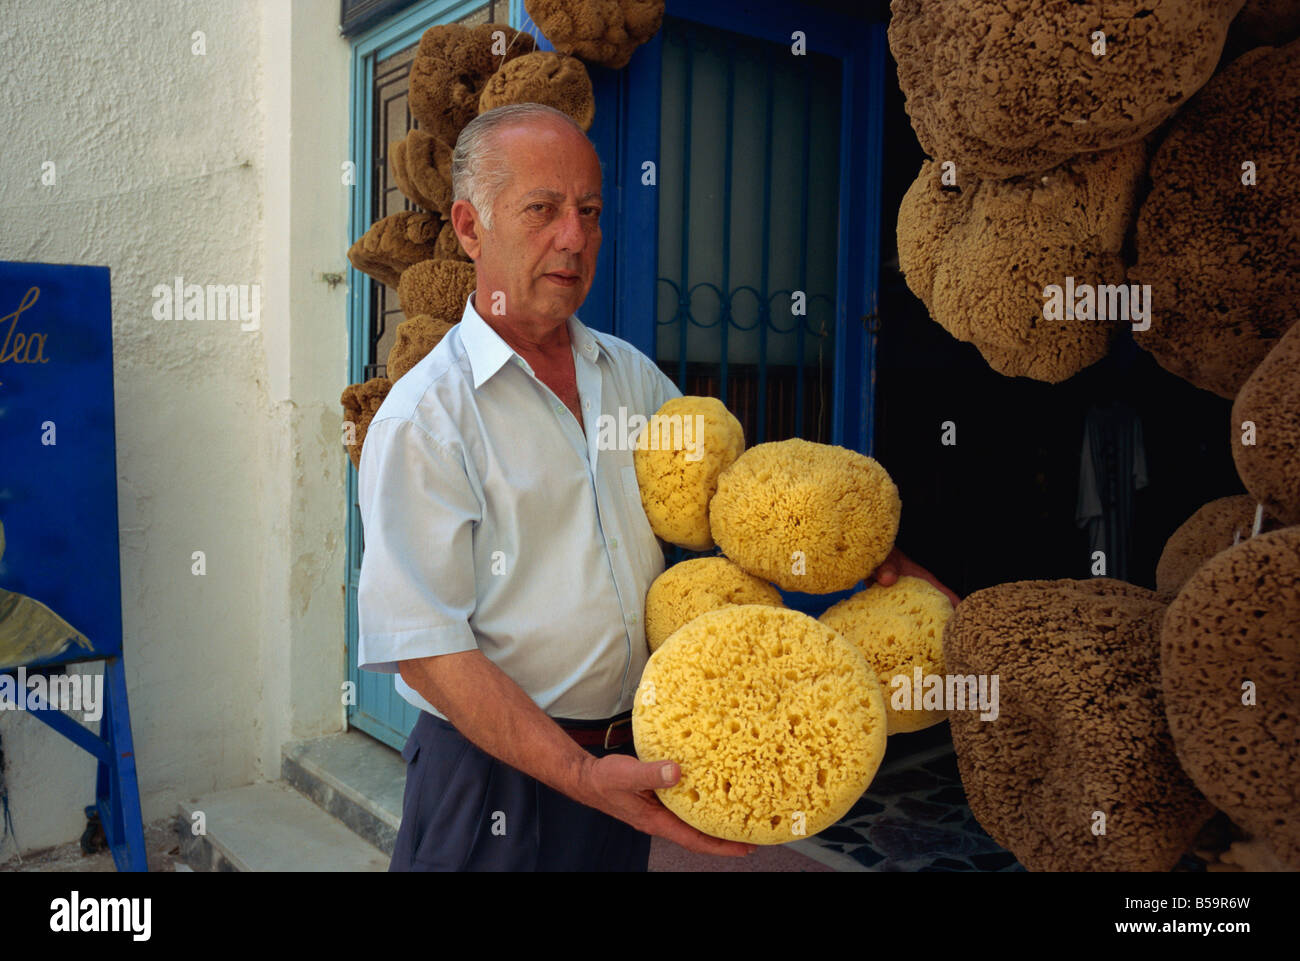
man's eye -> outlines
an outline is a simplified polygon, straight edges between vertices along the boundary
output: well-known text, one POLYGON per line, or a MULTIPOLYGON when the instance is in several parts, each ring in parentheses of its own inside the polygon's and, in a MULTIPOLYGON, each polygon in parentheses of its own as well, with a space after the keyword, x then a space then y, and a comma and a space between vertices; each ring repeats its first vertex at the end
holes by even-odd
POLYGON ((587 207, 582 209, 585 216, 599 216, 601 212, 601 208, 597 207, 587 207))
POLYGON ((547 209, 547 205, 540 202, 531 205, 527 208, 529 211, 538 212, 542 212, 547 209))

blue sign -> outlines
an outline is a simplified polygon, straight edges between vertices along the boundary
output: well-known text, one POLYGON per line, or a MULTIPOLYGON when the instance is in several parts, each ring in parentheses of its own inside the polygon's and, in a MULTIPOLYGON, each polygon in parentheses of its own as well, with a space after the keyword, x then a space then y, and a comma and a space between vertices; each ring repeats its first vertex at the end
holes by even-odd
POLYGON ((49 665, 117 656, 122 648, 115 447, 110 280, 108 267, 0 262, 0 670, 21 665, 49 665))

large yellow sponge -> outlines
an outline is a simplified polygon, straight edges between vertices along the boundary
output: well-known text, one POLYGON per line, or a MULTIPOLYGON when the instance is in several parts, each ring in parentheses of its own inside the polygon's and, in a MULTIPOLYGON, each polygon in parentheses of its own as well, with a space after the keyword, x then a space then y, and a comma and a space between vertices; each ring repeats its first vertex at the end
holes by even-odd
POLYGON ((891 702, 899 687, 893 682, 896 677, 905 677, 908 691, 912 691, 916 667, 923 676, 944 674, 943 631, 954 609, 947 596, 930 583, 917 577, 903 576, 890 586, 876 584, 832 606, 818 619, 856 645, 873 669, 883 689, 889 734, 913 732, 943 721, 947 711, 918 709, 896 710, 891 702))
POLYGON ((674 760, 682 770, 678 784, 655 792, 667 808, 704 833, 725 839, 758 844, 779 844, 815 834, 842 818, 871 783, 887 747, 883 692, 861 653, 832 630, 796 610, 744 604, 703 614, 675 633, 646 663, 631 716, 637 754, 643 761, 674 760))
POLYGON ((718 399, 704 396, 687 396, 670 400, 656 412, 638 438, 634 461, 643 507, 654 533, 665 541, 696 551, 709 550, 713 545, 709 520, 709 503, 716 489, 718 476, 739 457, 744 449, 743 427, 718 399))
POLYGON ((669 568, 652 583, 646 597, 645 626, 648 645, 653 653, 678 629, 703 613, 734 605, 755 604, 777 607, 784 607, 780 592, 770 584, 749 574, 725 557, 708 557, 684 561, 669 568))
POLYGON ((810 593, 827 593, 848 589, 874 571, 891 551, 899 526, 901 503, 898 491, 884 467, 871 457, 840 447, 794 439, 757 445, 744 453, 721 475, 709 510, 712 535, 725 554, 747 571, 784 589, 810 593))

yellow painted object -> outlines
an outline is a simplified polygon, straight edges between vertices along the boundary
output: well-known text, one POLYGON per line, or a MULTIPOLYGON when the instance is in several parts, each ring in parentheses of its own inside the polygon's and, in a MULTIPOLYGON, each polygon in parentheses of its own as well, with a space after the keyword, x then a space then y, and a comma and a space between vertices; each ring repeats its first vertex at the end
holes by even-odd
MULTIPOLYGON (((21 594, 0 589, 0 669, 26 664, 60 654, 74 643, 86 649, 91 650, 90 641, 62 618, 39 601, 21 594)), ((5 544, 3 526, 0 522, 0 558, 4 556, 5 544)))

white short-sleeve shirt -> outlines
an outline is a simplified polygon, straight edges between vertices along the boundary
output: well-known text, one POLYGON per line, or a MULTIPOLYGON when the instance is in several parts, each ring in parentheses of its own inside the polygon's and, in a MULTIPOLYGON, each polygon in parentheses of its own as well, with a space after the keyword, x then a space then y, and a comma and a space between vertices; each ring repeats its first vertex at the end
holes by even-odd
POLYGON ((553 717, 600 720, 629 709, 648 655, 643 622, 645 592, 664 568, 664 555, 642 509, 630 442, 636 415, 647 417, 680 392, 649 358, 620 338, 587 329, 574 315, 568 321, 584 427, 527 364, 475 311, 471 295, 461 320, 426 357, 396 382, 368 427, 358 474, 364 545, 358 596, 359 668, 395 674, 395 688, 410 704, 444 717, 400 678, 398 661, 478 648, 553 717))

